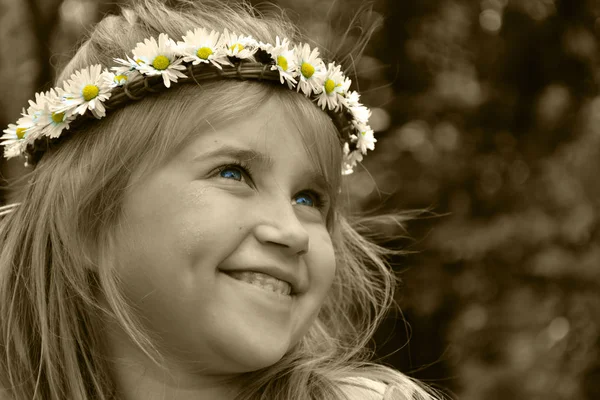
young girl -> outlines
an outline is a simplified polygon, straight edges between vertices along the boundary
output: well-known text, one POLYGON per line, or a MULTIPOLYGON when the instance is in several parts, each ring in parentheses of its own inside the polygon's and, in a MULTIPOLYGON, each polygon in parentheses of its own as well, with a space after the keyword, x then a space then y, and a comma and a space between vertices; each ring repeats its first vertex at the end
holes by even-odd
POLYGON ((225 7, 217 1, 179 1, 174 8, 156 0, 146 0, 100 22, 57 79, 57 88, 37 95, 19 121, 4 131, 5 157, 24 157, 33 168, 20 203, 3 207, 0 228, 0 378, 3 400, 293 399, 431 399, 430 390, 393 369, 368 362, 367 344, 392 301, 394 278, 382 259, 385 251, 364 239, 341 211, 340 194, 344 179, 375 141, 368 125, 369 112, 336 63, 325 63, 317 49, 301 43, 291 25, 280 18, 259 16, 247 7, 225 7))

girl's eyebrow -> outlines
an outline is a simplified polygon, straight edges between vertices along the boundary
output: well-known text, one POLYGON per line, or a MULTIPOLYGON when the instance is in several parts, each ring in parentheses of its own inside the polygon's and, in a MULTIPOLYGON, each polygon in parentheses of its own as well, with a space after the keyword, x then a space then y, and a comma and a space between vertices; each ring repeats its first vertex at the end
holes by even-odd
MULTIPOLYGON (((221 156, 228 156, 236 159, 259 164, 260 168, 265 169, 272 169, 275 163, 274 159, 270 156, 253 149, 238 147, 230 145, 223 145, 218 147, 193 158, 193 162, 200 162, 204 160, 221 156)), ((321 172, 314 170, 305 172, 302 177, 311 182, 324 191, 330 192, 332 189, 331 185, 321 172)))
POLYGON ((239 160, 256 163, 265 169, 273 167, 274 163, 273 158, 265 154, 252 149, 238 147, 230 145, 223 145, 197 156, 192 160, 195 162, 205 161, 204 160, 221 156, 229 156, 239 160))

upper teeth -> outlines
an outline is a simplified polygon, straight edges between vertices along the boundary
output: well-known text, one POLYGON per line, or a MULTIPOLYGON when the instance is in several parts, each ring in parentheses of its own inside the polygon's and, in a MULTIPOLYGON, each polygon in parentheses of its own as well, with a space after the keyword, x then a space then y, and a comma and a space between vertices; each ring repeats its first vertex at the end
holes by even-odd
POLYGON ((232 271, 227 274, 235 279, 243 281, 280 294, 289 295, 291 292, 291 285, 287 282, 278 279, 272 276, 263 273, 251 271, 232 271))

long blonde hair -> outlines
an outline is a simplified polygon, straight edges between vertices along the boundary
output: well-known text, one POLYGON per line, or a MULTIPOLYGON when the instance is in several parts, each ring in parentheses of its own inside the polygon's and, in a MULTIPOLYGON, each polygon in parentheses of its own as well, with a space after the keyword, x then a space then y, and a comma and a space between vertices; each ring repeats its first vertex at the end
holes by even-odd
MULTIPOLYGON (((119 288, 119 282, 110 269, 112 228, 119 222, 121 201, 133 171, 159 164, 185 145, 194 130, 192 125, 178 132, 172 127, 190 119, 223 123, 251 112, 270 96, 279 96, 291 113, 304 116, 321 141, 315 144, 305 137, 306 146, 311 146, 313 157, 335 189, 340 186, 340 152, 333 123, 304 97, 272 85, 254 82, 221 81, 202 84, 202 91, 188 84, 112 112, 110 117, 84 126, 85 134, 73 135, 58 147, 49 151, 31 173, 19 206, 0 221, 0 384, 13 400, 58 399, 105 400, 116 398, 108 360, 104 357, 100 321, 107 316, 117 321, 134 342, 153 360, 160 363, 160 355, 119 288), (98 304, 98 292, 108 300, 108 308, 98 304)), ((367 361, 371 355, 366 349, 379 323, 393 303, 395 278, 383 258, 390 252, 372 243, 361 234, 361 219, 351 220, 338 208, 327 221, 336 251, 337 270, 333 287, 313 326, 301 341, 274 366, 242 375, 246 383, 238 400, 267 399, 346 399, 349 395, 347 378, 361 376, 398 387, 397 398, 434 398, 429 390, 396 370, 367 361)), ((56 80, 61 83, 74 70, 96 63, 110 66, 112 58, 128 53, 142 39, 164 32, 171 37, 180 37, 189 29, 198 25, 219 31, 227 29, 245 33, 265 42, 274 42, 276 35, 292 38, 297 35, 295 28, 280 15, 260 16, 246 5, 224 6, 218 1, 179 1, 177 10, 157 0, 140 0, 120 16, 110 16, 101 21, 56 80)))

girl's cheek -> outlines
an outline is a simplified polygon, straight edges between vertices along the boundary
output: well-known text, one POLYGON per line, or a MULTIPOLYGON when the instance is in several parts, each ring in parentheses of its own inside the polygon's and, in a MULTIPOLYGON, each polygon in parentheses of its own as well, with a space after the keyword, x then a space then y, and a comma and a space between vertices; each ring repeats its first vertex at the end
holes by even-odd
POLYGON ((199 244, 206 240, 207 236, 205 232, 213 222, 206 219, 207 211, 210 207, 207 197, 208 188, 202 187, 191 190, 187 188, 178 190, 174 188, 165 187, 161 190, 170 190, 156 195, 162 199, 151 206, 147 218, 155 218, 152 228, 160 236, 164 244, 170 247, 172 251, 180 251, 190 256, 197 250, 199 244))
POLYGON ((315 267, 309 269, 311 281, 320 286, 323 292, 328 292, 332 284, 335 275, 336 265, 335 255, 331 238, 327 230, 323 226, 323 228, 314 233, 310 240, 310 246, 314 246, 314 248, 308 251, 310 259, 306 261, 311 265, 315 265, 315 267))
POLYGON ((174 218, 169 229, 173 236, 172 246, 187 257, 191 257, 193 263, 198 258, 206 258, 208 253, 222 253, 237 243, 236 238, 244 233, 240 229, 240 220, 244 218, 241 204, 232 197, 224 194, 217 188, 205 187, 199 187, 181 194, 177 206, 177 214, 173 214, 174 218))
POLYGON ((184 253, 189 256, 193 256, 196 251, 201 247, 200 244, 206 241, 206 235, 203 229, 202 223, 198 222, 193 219, 182 220, 179 224, 178 235, 176 242, 181 248, 184 253))
POLYGON ((210 194, 210 187, 197 185, 191 185, 190 189, 181 194, 182 207, 193 209, 196 208, 205 208, 207 205, 207 198, 210 194))

